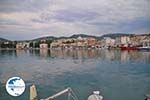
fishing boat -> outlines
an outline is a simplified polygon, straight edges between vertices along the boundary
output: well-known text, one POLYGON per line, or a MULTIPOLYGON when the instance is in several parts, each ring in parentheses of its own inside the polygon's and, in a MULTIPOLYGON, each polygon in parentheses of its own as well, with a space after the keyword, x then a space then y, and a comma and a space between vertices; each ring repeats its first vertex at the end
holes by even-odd
MULTIPOLYGON (((74 91, 69 87, 55 94, 44 99, 39 99, 42 100, 55 100, 59 97, 65 94, 67 94, 68 98, 67 100, 80 100, 76 95, 74 91)), ((30 100, 38 100, 37 95, 36 86, 33 84, 34 85, 30 86, 30 100)), ((104 98, 100 95, 100 91, 93 91, 93 94, 89 96, 87 100, 101 100, 104 98)))
MULTIPOLYGON (((69 87, 59 92, 58 92, 55 94, 44 99, 38 99, 37 96, 36 86, 34 84, 30 86, 30 100, 57 100, 57 98, 65 94, 67 94, 68 98, 67 100, 80 100, 72 89, 69 87)), ((89 100, 103 100, 103 96, 101 94, 100 96, 100 91, 93 91, 93 93, 86 99, 89 100)), ((148 94, 146 94, 145 97, 146 98, 142 100, 150 100, 150 95, 148 94)))
POLYGON ((137 47, 135 46, 133 46, 129 44, 124 44, 126 45, 121 45, 120 48, 122 50, 129 50, 127 51, 132 50, 137 50, 137 47))

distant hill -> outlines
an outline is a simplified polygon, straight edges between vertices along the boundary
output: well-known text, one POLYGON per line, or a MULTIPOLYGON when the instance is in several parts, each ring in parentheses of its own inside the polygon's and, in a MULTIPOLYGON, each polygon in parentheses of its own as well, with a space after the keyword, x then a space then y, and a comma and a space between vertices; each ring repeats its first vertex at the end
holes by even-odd
POLYGON ((69 37, 67 37, 63 36, 59 37, 50 36, 37 38, 32 40, 33 41, 47 40, 51 40, 60 39, 65 39, 74 38, 78 38, 79 36, 84 38, 85 37, 91 37, 98 38, 95 36, 82 34, 75 34, 77 35, 73 35, 69 37))
POLYGON ((119 33, 113 33, 109 34, 105 34, 103 35, 98 39, 103 39, 105 37, 109 37, 114 39, 118 37, 125 36, 134 36, 136 34, 131 34, 119 33))
MULTIPOLYGON (((110 34, 105 34, 101 36, 88 35, 82 34, 73 35, 69 38, 76 38, 80 36, 81 37, 91 37, 101 40, 99 39, 103 39, 105 37, 109 37, 115 39, 116 37, 127 36, 134 36, 136 34, 132 34, 118 33, 112 33, 110 34)), ((146 34, 141 34, 144 35, 148 35, 146 34)))
POLYGON ((84 37, 89 37, 98 38, 96 36, 83 34, 76 34, 69 37, 72 38, 76 38, 81 37, 86 38, 84 37))
POLYGON ((58 39, 56 37, 52 36, 45 36, 47 37, 42 37, 31 40, 31 41, 35 41, 46 40, 53 40, 58 39))
MULTIPOLYGON (((137 34, 133 34, 119 33, 113 33, 109 34, 105 34, 101 36, 88 35, 84 34, 75 34, 71 36, 67 37, 64 36, 60 37, 56 37, 52 36, 42 37, 35 39, 31 40, 34 41, 47 40, 52 40, 59 39, 63 39, 76 38, 80 37, 84 38, 91 37, 95 38, 99 40, 103 39, 105 37, 109 37, 114 39, 118 37, 125 36, 134 36, 137 34)), ((146 35, 144 36, 150 35, 150 34, 138 34, 141 35, 146 35)))
POLYGON ((0 38, 0 42, 11 41, 3 38, 0 38))
POLYGON ((150 32, 149 34, 140 34, 137 36, 150 36, 150 32))

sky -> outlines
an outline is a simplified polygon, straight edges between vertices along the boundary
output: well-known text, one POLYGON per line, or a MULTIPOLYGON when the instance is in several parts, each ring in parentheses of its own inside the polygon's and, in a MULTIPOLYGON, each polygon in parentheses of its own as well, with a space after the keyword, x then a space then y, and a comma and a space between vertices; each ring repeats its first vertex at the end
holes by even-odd
POLYGON ((84 34, 100 36, 104 34, 111 33, 134 33, 139 34, 146 33, 150 33, 150 0, 0 0, 0 37, 1 37, 13 40, 20 40, 33 39, 38 37, 47 36, 70 36, 73 34, 84 34))

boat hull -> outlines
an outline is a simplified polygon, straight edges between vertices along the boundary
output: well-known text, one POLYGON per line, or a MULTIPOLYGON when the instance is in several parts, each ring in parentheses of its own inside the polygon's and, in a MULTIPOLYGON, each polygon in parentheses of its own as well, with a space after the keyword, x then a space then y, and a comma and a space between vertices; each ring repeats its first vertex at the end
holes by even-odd
POLYGON ((138 47, 137 49, 139 50, 143 50, 150 51, 150 47, 138 47))
POLYGON ((137 48, 135 47, 122 47, 124 46, 120 47, 122 51, 123 50, 137 50, 137 48))

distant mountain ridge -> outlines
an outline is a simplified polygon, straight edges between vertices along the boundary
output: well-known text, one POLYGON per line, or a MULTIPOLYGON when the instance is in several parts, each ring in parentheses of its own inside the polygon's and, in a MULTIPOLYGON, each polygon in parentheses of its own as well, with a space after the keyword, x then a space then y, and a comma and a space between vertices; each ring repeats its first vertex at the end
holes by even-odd
POLYGON ((0 38, 0 40, 1 42, 10 41, 10 40, 4 38, 0 38))
MULTIPOLYGON (((81 37, 84 38, 91 37, 95 38, 99 40, 104 38, 105 37, 109 37, 115 39, 116 37, 127 36, 132 36, 130 37, 138 35, 139 36, 141 36, 145 35, 146 36, 150 36, 150 33, 146 34, 133 34, 119 33, 111 33, 109 34, 105 34, 101 36, 88 35, 84 34, 75 34, 71 36, 67 37, 57 37, 49 36, 50 37, 45 37, 45 39, 50 38, 52 39, 52 38, 53 37, 54 40, 55 39, 62 39, 75 38, 81 37)), ((43 37, 43 39, 44 39, 44 38, 43 37)))
POLYGON ((44 36, 46 37, 35 38, 37 39, 33 39, 30 41, 34 41, 45 40, 53 40, 57 38, 53 36, 44 36))
MULTIPOLYGON (((48 36, 37 38, 30 40, 23 40, 26 41, 33 41, 48 40, 62 39, 75 38, 81 37, 84 38, 91 37, 95 38, 99 40, 104 38, 105 37, 109 37, 115 39, 116 37, 127 36, 131 36, 131 37, 136 35, 143 36, 143 35, 150 36, 150 33, 146 34, 132 34, 118 33, 112 33, 110 34, 105 34, 101 36, 88 35, 84 34, 75 34, 71 36, 65 37, 66 36, 56 37, 52 36, 48 36)), ((4 42, 7 41, 12 41, 7 39, 1 38, 0 38, 0 41, 4 42)))
POLYGON ((105 34, 100 37, 101 39, 105 37, 110 37, 114 39, 118 37, 125 36, 134 36, 136 34, 130 34, 120 33, 110 34, 112 33, 108 34, 105 34))

